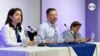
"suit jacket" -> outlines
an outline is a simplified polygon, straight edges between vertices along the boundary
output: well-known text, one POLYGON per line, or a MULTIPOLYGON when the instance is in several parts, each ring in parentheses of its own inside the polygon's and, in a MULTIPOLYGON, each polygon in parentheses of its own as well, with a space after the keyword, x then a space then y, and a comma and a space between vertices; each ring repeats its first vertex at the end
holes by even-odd
MULTIPOLYGON (((19 46, 20 44, 21 43, 17 43, 17 39, 14 28, 10 27, 9 24, 7 24, 3 26, 0 33, 0 46, 19 46)), ((26 39, 26 35, 25 37, 23 26, 21 32, 19 32, 20 36, 21 36, 21 40, 26 39)))

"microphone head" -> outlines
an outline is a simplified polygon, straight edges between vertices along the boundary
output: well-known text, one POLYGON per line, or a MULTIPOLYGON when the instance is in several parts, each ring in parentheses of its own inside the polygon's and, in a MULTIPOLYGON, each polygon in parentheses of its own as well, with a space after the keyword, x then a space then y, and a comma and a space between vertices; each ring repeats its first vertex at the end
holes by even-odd
POLYGON ((28 28, 31 28, 29 25, 28 28))
POLYGON ((66 24, 63 25, 66 26, 66 24))
POLYGON ((29 31, 34 31, 32 27, 30 26, 27 27, 31 30, 29 31))

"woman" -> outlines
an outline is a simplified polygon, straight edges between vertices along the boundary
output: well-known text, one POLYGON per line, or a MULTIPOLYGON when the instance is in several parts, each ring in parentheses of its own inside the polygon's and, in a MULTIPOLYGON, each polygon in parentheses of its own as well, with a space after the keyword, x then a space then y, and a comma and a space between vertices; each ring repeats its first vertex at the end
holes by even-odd
MULTIPOLYGON (((5 23, 5 24, 1 30, 1 31, 2 45, 5 46, 20 46, 22 42, 23 39, 26 39, 24 32, 24 30, 22 26, 23 18, 22 10, 19 8, 13 8, 9 10, 6 22, 5 23)), ((28 43, 29 43, 29 42, 28 41, 28 43)), ((32 44, 32 43, 31 42, 31 44, 32 44)))
POLYGON ((63 39, 65 39, 65 42, 84 42, 86 40, 84 40, 79 32, 81 25, 81 23, 77 21, 76 21, 72 22, 72 23, 70 27, 70 30, 65 30, 63 33, 63 39))

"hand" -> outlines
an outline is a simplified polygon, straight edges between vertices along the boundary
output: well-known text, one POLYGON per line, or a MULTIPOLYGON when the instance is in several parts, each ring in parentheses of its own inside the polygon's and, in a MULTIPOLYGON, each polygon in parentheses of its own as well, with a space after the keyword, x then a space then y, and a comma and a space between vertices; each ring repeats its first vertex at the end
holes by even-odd
POLYGON ((73 40, 76 42, 79 43, 81 42, 81 40, 77 38, 78 39, 73 40))
POLYGON ((64 43, 65 42, 74 42, 74 39, 65 39, 64 43))
POLYGON ((81 42, 86 42, 84 38, 81 38, 81 42))
POLYGON ((54 42, 50 40, 47 40, 46 39, 45 44, 53 44, 54 42))
POLYGON ((81 43, 79 42, 84 42, 86 41, 82 38, 78 38, 74 40, 76 41, 75 42, 81 43))
POLYGON ((85 42, 91 42, 91 37, 90 39, 89 37, 85 39, 85 42))
POLYGON ((70 39, 69 42, 74 42, 74 39, 70 39))

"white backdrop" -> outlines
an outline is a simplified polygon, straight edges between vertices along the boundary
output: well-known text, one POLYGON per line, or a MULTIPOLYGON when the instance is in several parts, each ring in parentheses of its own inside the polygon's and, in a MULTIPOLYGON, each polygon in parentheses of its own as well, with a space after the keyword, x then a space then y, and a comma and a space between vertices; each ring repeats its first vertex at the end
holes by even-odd
MULTIPOLYGON (((61 34, 65 29, 66 31, 66 29, 63 24, 66 23, 68 26, 68 28, 73 21, 78 21, 82 23, 82 27, 81 27, 80 31, 82 34, 82 36, 85 36, 85 0, 42 0, 42 6, 41 4, 42 8, 42 21, 43 23, 46 19, 46 17, 45 13, 47 8, 52 7, 56 8, 58 12, 58 22, 57 22, 61 31, 61 34)), ((23 13, 24 20, 23 23, 24 28, 27 29, 28 24, 29 25, 34 27, 37 28, 40 23, 40 0, 0 0, 0 30, 1 28, 4 24, 7 16, 8 10, 14 7, 18 7, 22 9, 23 13)))
POLYGON ((46 21, 46 13, 45 13, 47 9, 48 8, 52 7, 57 9, 58 13, 58 22, 57 23, 60 29, 61 33, 65 30, 66 30, 66 27, 64 25, 65 22, 68 26, 69 28, 70 26, 70 24, 74 21, 78 21, 82 23, 82 27, 81 27, 80 32, 84 38, 85 36, 85 0, 42 0, 42 22, 46 21))
POLYGON ((36 29, 40 23, 40 0, 0 0, 0 29, 1 29, 5 22, 7 15, 7 14, 9 10, 9 9, 17 7, 22 9, 23 15, 23 25, 26 30, 28 25, 35 27, 36 29))

